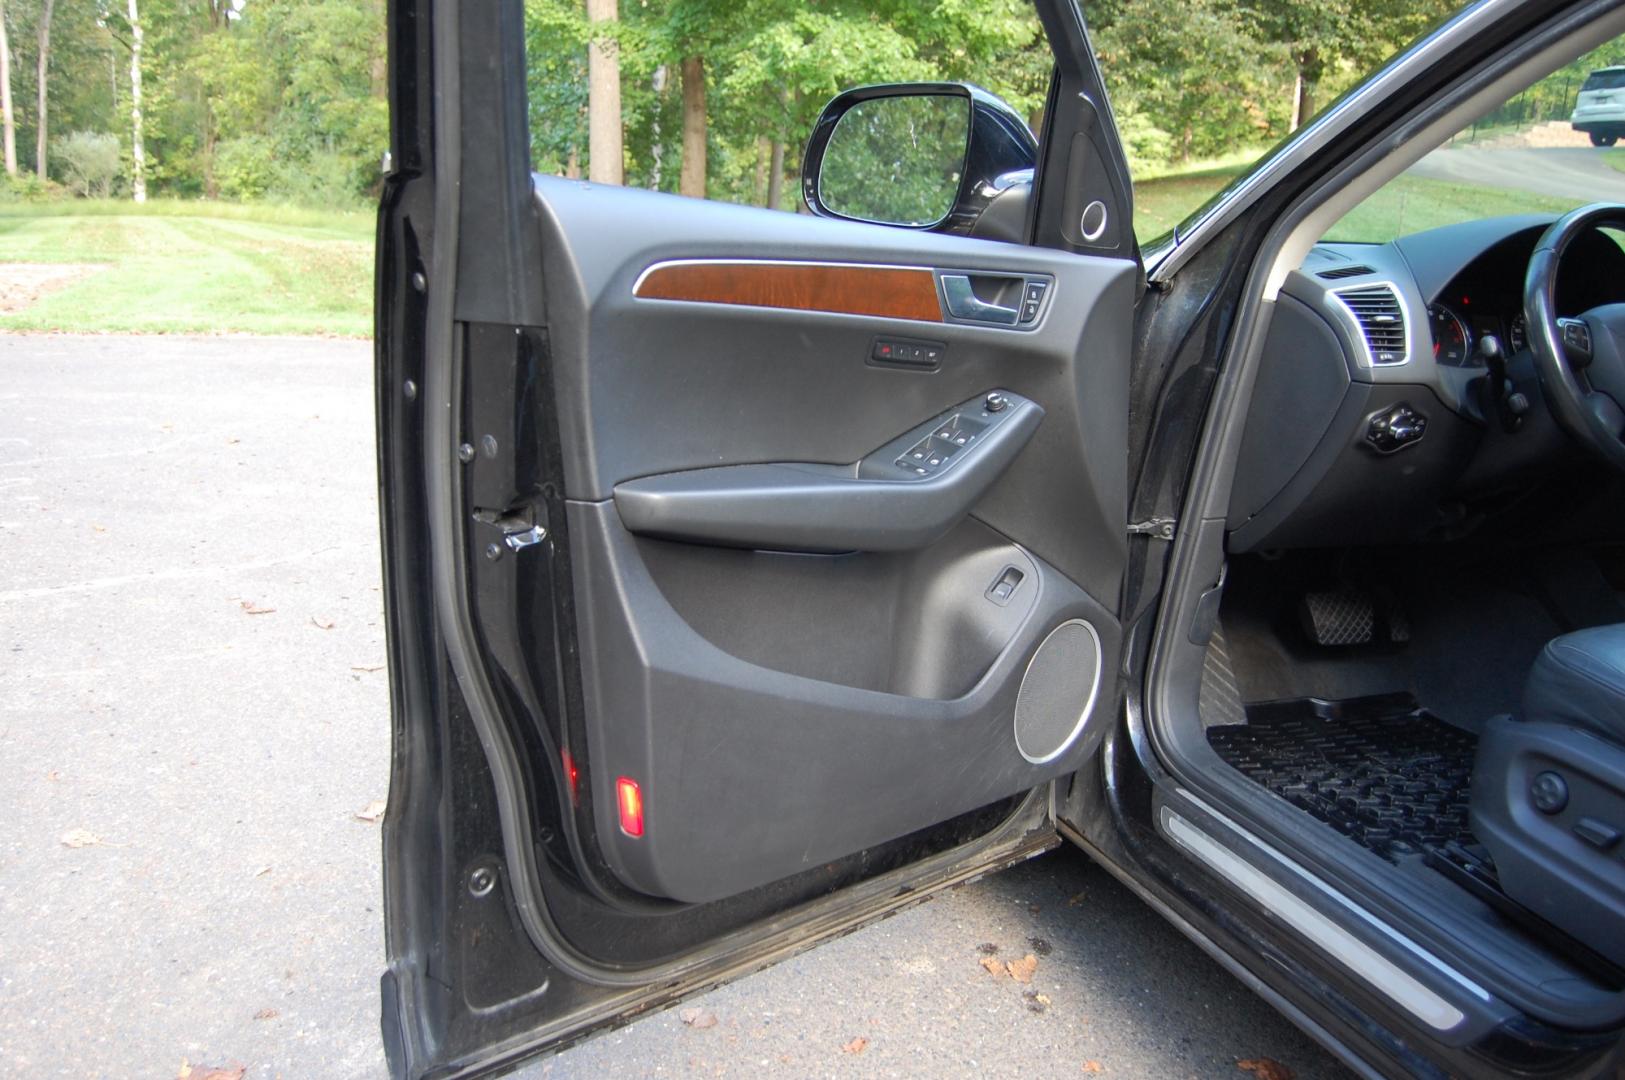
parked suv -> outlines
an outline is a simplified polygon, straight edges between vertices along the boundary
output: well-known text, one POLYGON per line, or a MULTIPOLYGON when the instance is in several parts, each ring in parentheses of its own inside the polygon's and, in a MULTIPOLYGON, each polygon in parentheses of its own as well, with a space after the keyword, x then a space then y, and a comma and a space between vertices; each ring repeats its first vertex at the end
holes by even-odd
POLYGON ((1593 146, 1612 146, 1621 135, 1625 135, 1625 66, 1613 66, 1592 72, 1581 87, 1571 119, 1574 129, 1589 134, 1593 146))

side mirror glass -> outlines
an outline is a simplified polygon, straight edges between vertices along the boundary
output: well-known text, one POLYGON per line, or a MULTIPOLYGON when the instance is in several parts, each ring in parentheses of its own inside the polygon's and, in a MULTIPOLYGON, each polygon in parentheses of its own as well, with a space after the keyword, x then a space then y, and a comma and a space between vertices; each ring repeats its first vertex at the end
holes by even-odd
POLYGON ((953 208, 961 188, 971 121, 971 101, 963 96, 944 94, 918 94, 870 98, 853 104, 836 121, 826 143, 815 180, 819 202, 834 215, 873 223, 928 228, 944 220, 953 208))
POLYGON ((1024 118, 998 97, 968 83, 933 82, 872 85, 845 90, 826 105, 808 138, 802 172, 802 197, 814 215, 926 231, 975 235, 993 239, 1021 241, 1027 226, 1027 206, 1038 145, 1024 118))

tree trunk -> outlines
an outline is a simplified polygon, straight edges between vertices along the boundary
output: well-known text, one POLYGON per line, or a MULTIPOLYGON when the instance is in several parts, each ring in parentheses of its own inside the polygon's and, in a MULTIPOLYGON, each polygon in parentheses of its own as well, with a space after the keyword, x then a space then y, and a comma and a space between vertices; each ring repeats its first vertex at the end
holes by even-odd
POLYGON ((142 89, 141 60, 143 32, 139 17, 138 0, 128 0, 128 15, 131 32, 130 48, 131 52, 130 69, 132 141, 132 198, 135 203, 145 203, 147 195, 142 106, 142 89))
POLYGON ((1292 127, 1294 131, 1314 115, 1314 90, 1324 68, 1318 49, 1310 48, 1297 53, 1294 58, 1296 70, 1295 75, 1292 127))
POLYGON ((767 206, 767 171, 770 154, 769 140, 760 136, 756 141, 756 154, 752 177, 751 197, 753 204, 767 206))
POLYGON ((7 175, 15 177, 17 170, 15 139, 15 120, 11 89, 10 58, 9 43, 5 26, 4 2, 0 0, 0 115, 3 119, 4 164, 7 175))
POLYGON ((786 148, 784 141, 775 139, 772 143, 767 200, 767 206, 771 209, 780 209, 783 195, 784 161, 786 148))
POLYGON ((705 198, 707 173, 706 160, 706 97, 704 63, 702 56, 683 58, 680 65, 682 88, 682 158, 679 187, 680 194, 701 198, 705 198))
POLYGON ((47 117, 48 94, 47 90, 50 43, 50 24, 55 0, 43 0, 38 31, 37 80, 37 113, 36 170, 38 178, 43 182, 47 177, 48 140, 47 117))
MULTIPOLYGON (((618 42, 612 39, 595 39, 589 45, 589 179, 595 183, 623 184, 623 141, 618 42)), ((588 21, 593 24, 617 22, 617 0, 587 0, 588 21)))
POLYGON ((1294 130, 1313 116, 1315 111, 1313 85, 1300 74, 1297 79, 1296 84, 1297 89, 1294 107, 1294 130))

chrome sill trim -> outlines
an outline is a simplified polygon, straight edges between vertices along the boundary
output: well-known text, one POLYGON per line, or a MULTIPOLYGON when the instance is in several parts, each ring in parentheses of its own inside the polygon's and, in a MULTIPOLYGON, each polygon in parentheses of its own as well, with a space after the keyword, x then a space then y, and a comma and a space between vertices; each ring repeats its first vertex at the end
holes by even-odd
MULTIPOLYGON (((1466 1019, 1460 1010, 1325 915, 1170 808, 1164 806, 1158 824, 1172 842, 1213 869, 1338 960, 1398 1006, 1436 1030, 1447 1032, 1466 1019)), ((1487 1002, 1493 999, 1486 990, 1398 931, 1326 884, 1188 791, 1180 788, 1178 794, 1215 818, 1262 853, 1469 994, 1487 1002)))

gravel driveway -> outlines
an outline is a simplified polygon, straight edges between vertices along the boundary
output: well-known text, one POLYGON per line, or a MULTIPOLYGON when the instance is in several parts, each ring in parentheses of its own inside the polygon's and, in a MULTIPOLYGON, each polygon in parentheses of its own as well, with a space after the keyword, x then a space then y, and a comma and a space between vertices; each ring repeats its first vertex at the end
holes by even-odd
MULTIPOLYGON (((389 721, 378 569, 369 348, 365 343, 298 340, 0 336, 0 850, 0 1074, 175 1078, 184 1065, 246 1065, 248 1077, 381 1077, 377 981, 383 963, 376 825, 357 816, 386 796, 389 721)), ((528 1067, 522 1075, 1025 1075, 1238 1076, 1237 1059, 1274 1058, 1302 1077, 1344 1075, 1322 1052, 1074 851, 1066 849, 952 893, 691 1002, 718 1022, 691 1028, 672 1009, 528 1067), (986 944, 1008 959, 1039 958, 1031 984, 994 978, 979 964, 986 944)))

